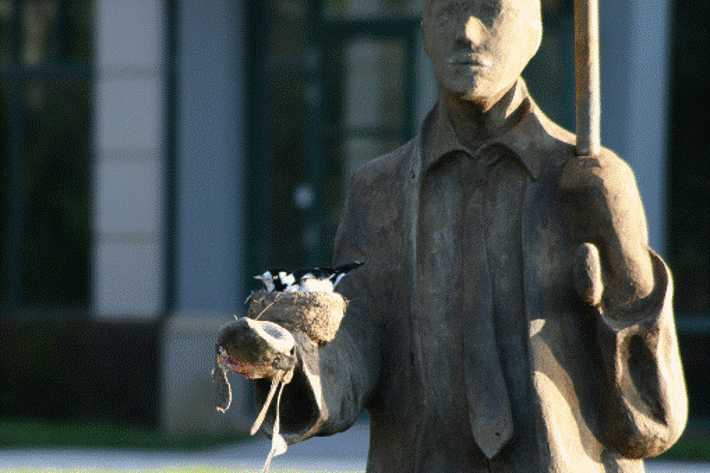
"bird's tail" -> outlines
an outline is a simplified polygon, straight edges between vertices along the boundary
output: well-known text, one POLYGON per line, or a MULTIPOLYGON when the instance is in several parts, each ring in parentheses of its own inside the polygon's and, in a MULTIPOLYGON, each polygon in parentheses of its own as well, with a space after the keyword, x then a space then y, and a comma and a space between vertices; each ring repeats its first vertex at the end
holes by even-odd
POLYGON ((354 269, 355 269, 364 264, 364 262, 358 261, 352 261, 354 262, 347 263, 337 267, 333 268, 333 273, 338 274, 344 274, 354 269))
POLYGON ((333 282, 333 287, 337 286, 343 277, 350 271, 359 267, 365 263, 357 260, 337 267, 333 268, 333 272, 331 278, 333 282))

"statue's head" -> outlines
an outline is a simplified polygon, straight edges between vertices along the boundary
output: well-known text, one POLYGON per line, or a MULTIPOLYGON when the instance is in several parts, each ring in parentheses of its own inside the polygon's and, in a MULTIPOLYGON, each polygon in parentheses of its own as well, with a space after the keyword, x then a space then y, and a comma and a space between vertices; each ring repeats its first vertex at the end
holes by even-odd
POLYGON ((484 102, 499 98, 514 84, 529 61, 538 50, 542 35, 542 28, 540 0, 427 0, 422 22, 424 45, 442 87, 452 94, 466 100, 484 102))

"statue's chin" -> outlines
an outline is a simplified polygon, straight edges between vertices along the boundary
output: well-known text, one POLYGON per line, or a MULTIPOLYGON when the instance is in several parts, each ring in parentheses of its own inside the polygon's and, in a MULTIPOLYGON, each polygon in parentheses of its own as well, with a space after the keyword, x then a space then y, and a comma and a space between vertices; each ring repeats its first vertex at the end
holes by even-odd
POLYGON ((448 77, 443 80, 439 79, 443 87, 452 95, 462 100, 477 103, 486 103, 492 98, 499 95, 499 88, 493 83, 481 74, 469 73, 471 74, 457 74, 452 77, 448 77))
POLYGON ((441 85, 450 96, 480 107, 484 111, 488 109, 494 105, 506 95, 516 83, 517 77, 511 80, 494 79, 480 74, 476 76, 462 77, 461 75, 451 78, 456 80, 440 80, 441 85), (507 84, 502 87, 501 84, 507 84))

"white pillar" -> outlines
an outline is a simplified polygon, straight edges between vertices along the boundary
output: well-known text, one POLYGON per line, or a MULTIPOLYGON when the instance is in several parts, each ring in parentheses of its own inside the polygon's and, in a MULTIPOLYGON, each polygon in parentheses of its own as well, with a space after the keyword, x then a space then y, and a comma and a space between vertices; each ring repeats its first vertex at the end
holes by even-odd
POLYGON ((669 96, 670 25, 671 6, 669 0, 632 0, 633 14, 631 25, 631 45, 630 66, 632 79, 629 97, 630 111, 628 146, 628 159, 635 171, 645 207, 650 229, 651 246, 661 254, 665 253, 666 237, 666 189, 668 185, 667 170, 668 162, 669 96))
POLYGON ((164 195, 163 57, 164 47, 163 2, 159 0, 98 0, 96 4, 96 71, 94 112, 96 125, 94 146, 95 156, 93 187, 93 279, 92 304, 94 312, 101 318, 153 319, 162 311, 164 296, 164 239, 163 217, 164 195))
POLYGON ((185 433, 225 431, 247 431, 254 416, 251 398, 253 394, 251 383, 238 376, 230 376, 233 390, 232 405, 226 415, 216 411, 211 373, 215 360, 215 346, 219 327, 244 311, 243 288, 243 206, 248 204, 243 194, 245 150, 244 124, 246 120, 243 96, 245 76, 244 51, 246 42, 242 0, 211 0, 207 2, 179 2, 177 60, 177 170, 175 309, 166 322, 162 336, 161 385, 161 425, 167 431, 185 433))
POLYGON ((668 73, 670 49, 670 0, 633 0, 629 2, 600 2, 601 79, 602 99, 602 144, 613 150, 629 163, 635 172, 648 220, 651 247, 663 255, 665 246, 667 163, 668 89, 668 73))

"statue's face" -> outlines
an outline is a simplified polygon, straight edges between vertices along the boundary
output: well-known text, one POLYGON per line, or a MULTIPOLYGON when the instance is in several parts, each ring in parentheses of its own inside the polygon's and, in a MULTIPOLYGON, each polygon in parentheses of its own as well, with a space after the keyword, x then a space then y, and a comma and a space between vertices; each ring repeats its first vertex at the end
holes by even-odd
POLYGON ((425 49, 431 60, 435 73, 443 87, 452 94, 471 101, 487 101, 499 97, 512 86, 539 47, 542 34, 541 9, 539 0, 428 0, 422 21, 423 36, 425 49))

